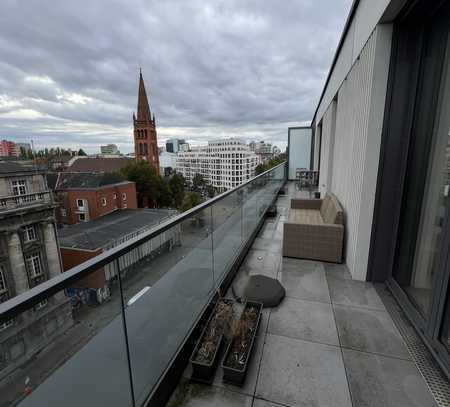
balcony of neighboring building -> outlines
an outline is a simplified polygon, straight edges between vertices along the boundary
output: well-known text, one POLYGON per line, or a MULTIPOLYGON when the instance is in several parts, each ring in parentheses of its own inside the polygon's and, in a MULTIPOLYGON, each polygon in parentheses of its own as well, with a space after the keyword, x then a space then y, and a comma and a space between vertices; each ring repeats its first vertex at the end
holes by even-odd
POLYGON ((4 215, 19 211, 26 209, 27 210, 45 205, 50 206, 54 204, 51 191, 39 191, 41 192, 24 193, 22 194, 12 195, 4 197, 0 197, 0 215, 4 215))

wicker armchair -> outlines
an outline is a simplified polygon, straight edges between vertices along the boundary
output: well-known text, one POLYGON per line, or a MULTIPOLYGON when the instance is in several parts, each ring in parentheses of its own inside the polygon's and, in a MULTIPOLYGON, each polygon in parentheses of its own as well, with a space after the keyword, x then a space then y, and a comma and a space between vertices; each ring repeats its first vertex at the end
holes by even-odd
POLYGON ((343 211, 336 197, 332 193, 327 193, 324 199, 291 199, 291 206, 287 220, 284 224, 283 237, 283 256, 317 260, 338 263, 342 263, 342 256, 344 237, 344 218, 343 211))

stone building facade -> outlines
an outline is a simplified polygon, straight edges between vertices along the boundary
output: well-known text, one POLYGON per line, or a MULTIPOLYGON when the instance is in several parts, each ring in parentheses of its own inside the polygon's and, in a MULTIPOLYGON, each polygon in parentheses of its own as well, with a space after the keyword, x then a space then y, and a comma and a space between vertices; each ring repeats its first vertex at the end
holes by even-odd
POLYGON ((140 73, 139 86, 137 112, 137 116, 133 114, 134 133, 135 155, 136 160, 146 160, 153 166, 158 174, 160 173, 159 164, 159 155, 157 143, 157 139, 155 115, 152 117, 144 83, 141 71, 140 73))
MULTIPOLYGON (((57 243, 54 212, 55 205, 50 192, 47 190, 44 175, 31 166, 23 162, 0 161, 0 301, 2 302, 21 294, 62 272, 59 250, 57 243)), ((44 301, 10 321, 3 323, 0 327, 0 378, 4 377, 44 347, 73 324, 71 309, 65 294, 61 292, 44 301)))

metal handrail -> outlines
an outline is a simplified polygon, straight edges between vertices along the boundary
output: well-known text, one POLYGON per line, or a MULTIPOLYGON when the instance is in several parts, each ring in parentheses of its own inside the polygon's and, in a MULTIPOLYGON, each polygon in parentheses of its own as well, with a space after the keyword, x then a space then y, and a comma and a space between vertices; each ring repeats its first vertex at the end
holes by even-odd
POLYGON ((218 202, 237 191, 242 189, 257 179, 262 178, 278 168, 285 165, 285 161, 278 165, 250 179, 244 183, 217 196, 191 209, 171 218, 148 231, 86 261, 61 274, 46 281, 17 296, 14 297, 5 302, 0 304, 0 324, 13 318, 45 299, 55 294, 74 283, 115 260, 153 238, 218 202))

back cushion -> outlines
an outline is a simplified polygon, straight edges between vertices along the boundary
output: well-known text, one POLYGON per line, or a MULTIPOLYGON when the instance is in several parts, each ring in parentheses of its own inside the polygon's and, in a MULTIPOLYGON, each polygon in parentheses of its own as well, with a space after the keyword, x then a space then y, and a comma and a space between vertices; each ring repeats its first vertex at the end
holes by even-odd
POLYGON ((343 217, 343 213, 342 209, 335 196, 327 193, 322 204, 321 209, 321 215, 324 223, 333 224, 344 224, 343 217))

